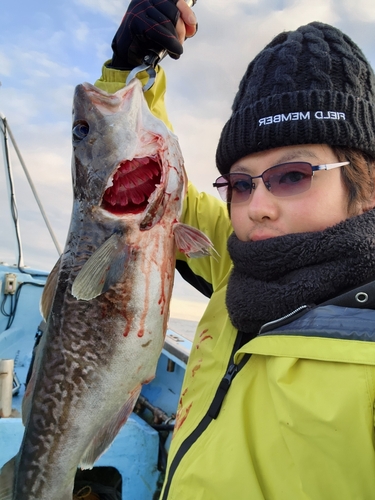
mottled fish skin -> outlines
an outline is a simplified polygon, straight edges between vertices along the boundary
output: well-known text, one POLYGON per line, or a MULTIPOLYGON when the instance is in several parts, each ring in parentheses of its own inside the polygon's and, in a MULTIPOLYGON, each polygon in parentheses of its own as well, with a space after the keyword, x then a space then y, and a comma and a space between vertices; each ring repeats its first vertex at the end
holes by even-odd
POLYGON ((64 252, 54 273, 56 282, 54 299, 45 300, 51 304, 46 330, 27 392, 24 411, 25 434, 16 461, 13 500, 71 500, 75 473, 78 466, 90 467, 111 442, 131 411, 142 385, 153 378, 166 331, 175 265, 175 243, 173 231, 180 215, 186 184, 182 156, 176 138, 161 121, 152 116, 144 99, 140 83, 134 79, 130 85, 111 96, 88 84, 79 85, 74 92, 73 126, 81 123, 89 126, 89 132, 82 140, 74 139, 72 165, 74 198, 71 223, 64 252), (113 214, 102 208, 103 195, 120 163, 124 160, 157 155, 161 166, 161 178, 147 205, 138 213, 113 214), (110 249, 115 263, 111 262, 104 291, 95 297, 82 300, 72 296, 72 286, 83 266, 111 236, 114 242, 110 249))

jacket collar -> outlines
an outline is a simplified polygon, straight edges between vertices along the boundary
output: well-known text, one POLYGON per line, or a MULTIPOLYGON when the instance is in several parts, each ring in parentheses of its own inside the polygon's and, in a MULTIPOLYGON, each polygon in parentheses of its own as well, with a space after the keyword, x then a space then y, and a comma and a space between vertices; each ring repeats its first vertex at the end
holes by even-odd
POLYGON ((370 309, 375 310, 375 280, 371 280, 355 288, 349 290, 322 303, 317 305, 313 304, 301 306, 287 315, 265 324, 259 329, 259 334, 263 334, 292 322, 301 317, 311 310, 320 307, 331 305, 342 307, 360 309, 370 309))

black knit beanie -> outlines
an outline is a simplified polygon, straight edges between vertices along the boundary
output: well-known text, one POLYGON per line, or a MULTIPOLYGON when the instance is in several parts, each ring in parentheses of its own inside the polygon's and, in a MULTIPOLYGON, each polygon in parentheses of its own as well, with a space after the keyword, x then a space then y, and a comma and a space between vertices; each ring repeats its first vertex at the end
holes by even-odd
POLYGON ((318 22, 313 22, 294 31, 281 33, 257 55, 248 67, 242 79, 232 107, 232 115, 222 131, 216 154, 217 167, 222 174, 228 173, 234 162, 249 154, 277 147, 301 144, 327 144, 331 146, 344 146, 357 148, 375 157, 375 77, 372 68, 360 49, 350 38, 334 27, 318 22))

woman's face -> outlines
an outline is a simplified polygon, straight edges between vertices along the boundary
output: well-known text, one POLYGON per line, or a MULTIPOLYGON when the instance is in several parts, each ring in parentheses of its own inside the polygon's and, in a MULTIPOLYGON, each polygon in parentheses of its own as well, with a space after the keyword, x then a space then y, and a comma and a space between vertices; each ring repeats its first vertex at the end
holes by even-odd
MULTIPOLYGON (((307 191, 290 196, 278 197, 268 191, 261 178, 254 180, 255 187, 248 200, 242 203, 231 203, 231 219, 234 230, 238 238, 243 241, 255 241, 292 233, 319 231, 336 224, 349 217, 348 208, 348 195, 343 183, 341 173, 341 167, 330 170, 316 171, 312 177, 311 186, 307 191)), ((328 145, 297 145, 277 148, 249 155, 237 161, 231 168, 230 173, 240 172, 256 176, 261 174, 267 169, 275 165, 291 161, 301 161, 310 163, 314 165, 337 163, 338 159, 328 145)), ((358 207, 358 214, 363 213, 368 207, 358 207)))

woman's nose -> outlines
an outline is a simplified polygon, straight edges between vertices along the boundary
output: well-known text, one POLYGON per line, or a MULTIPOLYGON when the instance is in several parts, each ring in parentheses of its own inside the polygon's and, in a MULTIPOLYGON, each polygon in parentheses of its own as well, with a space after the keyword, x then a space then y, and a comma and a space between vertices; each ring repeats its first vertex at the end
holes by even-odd
POLYGON ((269 219, 274 220, 278 215, 278 203, 277 199, 267 188, 264 183, 262 179, 255 179, 253 188, 251 194, 249 198, 247 209, 249 218, 255 221, 260 221, 264 219, 269 219))

